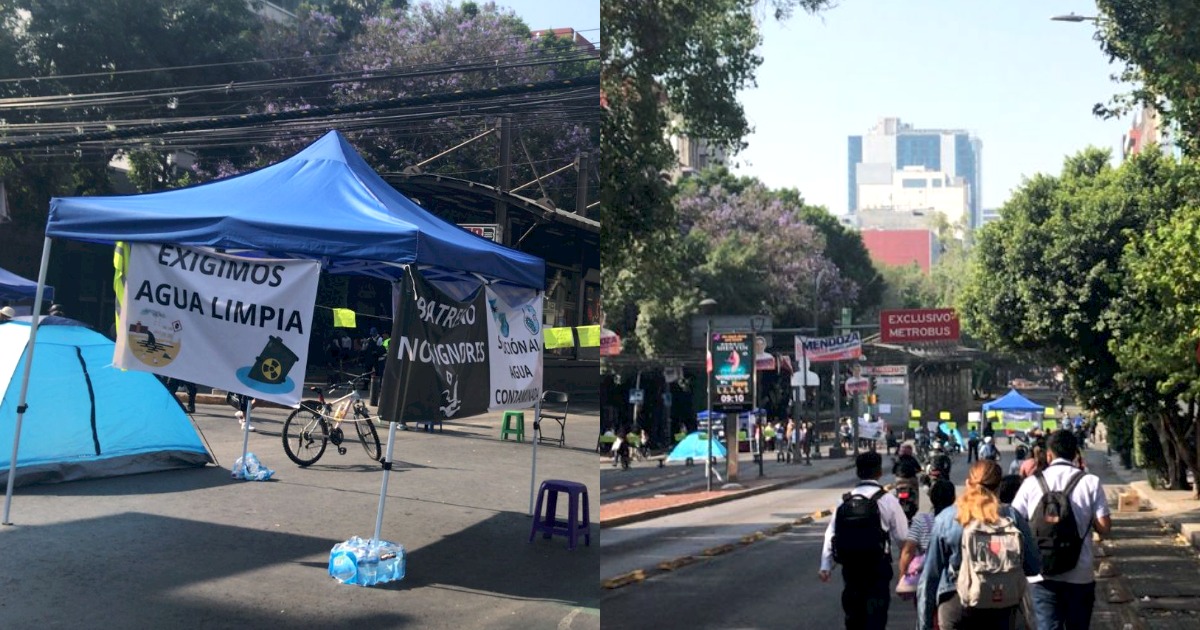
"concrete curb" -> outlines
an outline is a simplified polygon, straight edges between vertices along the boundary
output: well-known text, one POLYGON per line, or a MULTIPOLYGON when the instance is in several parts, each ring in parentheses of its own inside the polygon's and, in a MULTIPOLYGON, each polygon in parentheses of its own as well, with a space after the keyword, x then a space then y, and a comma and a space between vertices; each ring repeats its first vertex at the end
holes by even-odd
POLYGON ((600 520, 600 529, 625 525, 719 504, 784 488, 819 479, 848 470, 854 467, 853 460, 846 465, 821 472, 777 483, 772 483, 749 489, 711 497, 704 498, 688 503, 646 510, 641 512, 600 520))
MULTIPOLYGON (((1200 523, 1192 522, 1186 522, 1177 515, 1158 516, 1158 520, 1175 532, 1187 541, 1195 551, 1200 552, 1200 523)), ((1110 463, 1117 476, 1123 480, 1129 488, 1138 494, 1142 502, 1158 508, 1159 505, 1154 496, 1141 485, 1146 482, 1139 480, 1132 480, 1126 477, 1116 461, 1110 456, 1110 463)))

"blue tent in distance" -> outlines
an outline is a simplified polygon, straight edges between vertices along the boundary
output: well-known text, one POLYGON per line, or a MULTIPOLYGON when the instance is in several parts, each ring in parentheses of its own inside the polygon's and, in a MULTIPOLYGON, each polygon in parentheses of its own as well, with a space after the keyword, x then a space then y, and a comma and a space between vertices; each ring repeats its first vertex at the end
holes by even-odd
MULTIPOLYGON (((206 465, 212 460, 193 425, 177 402, 151 373, 121 370, 112 366, 114 343, 99 333, 64 318, 45 317, 39 326, 17 461, 15 485, 117 476, 206 465)), ((7 483, 11 460, 18 395, 32 327, 22 320, 0 324, 0 462, 0 483, 7 483)))
POLYGON ((984 412, 991 411, 1028 412, 1034 412, 1041 413, 1045 411, 1045 405, 1040 405, 1029 400, 1022 395, 1015 389, 1011 389, 1008 393, 1001 397, 985 403, 982 408, 984 412))
MULTIPOLYGON (((667 457, 665 461, 685 461, 690 459, 702 461, 708 457, 709 447, 704 438, 705 432, 693 432, 679 442, 667 457)), ((715 438, 712 442, 712 456, 722 458, 726 456, 726 448, 715 438)))
MULTIPOLYGON (((0 302, 7 301, 33 300, 36 294, 37 282, 26 279, 0 267, 0 302)), ((53 287, 48 286, 44 288, 43 300, 52 302, 54 295, 53 287)))

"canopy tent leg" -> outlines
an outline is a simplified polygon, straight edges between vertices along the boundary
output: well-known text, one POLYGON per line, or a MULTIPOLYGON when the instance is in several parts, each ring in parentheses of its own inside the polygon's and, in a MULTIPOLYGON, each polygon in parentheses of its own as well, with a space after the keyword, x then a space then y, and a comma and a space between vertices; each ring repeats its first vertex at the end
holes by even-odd
POLYGON ((534 511, 534 505, 536 474, 537 450, 539 439, 539 432, 541 420, 541 398, 540 394, 535 404, 535 409, 533 439, 532 462, 531 472, 529 514, 536 518, 534 511))
POLYGON ((380 539, 386 499, 386 495, 393 459, 394 438, 397 422, 403 423, 405 419, 405 409, 411 373, 410 365, 405 367, 401 398, 401 403, 399 407, 399 417, 394 421, 389 422, 388 443, 383 468, 384 472, 382 482, 372 543, 377 543, 380 539))
POLYGON ((29 381, 34 354, 36 337, 39 328, 43 294, 45 289, 49 258, 51 250, 51 238, 45 237, 34 304, 32 312, 30 333, 19 395, 11 458, 7 481, 7 485, 2 525, 12 525, 9 516, 17 465, 19 441, 26 405, 29 381))
POLYGON ((244 407, 243 439, 241 460, 241 475, 243 480, 248 480, 246 456, 248 452, 248 440, 251 424, 251 418, 253 403, 253 399, 247 396, 242 399, 246 401, 244 407))

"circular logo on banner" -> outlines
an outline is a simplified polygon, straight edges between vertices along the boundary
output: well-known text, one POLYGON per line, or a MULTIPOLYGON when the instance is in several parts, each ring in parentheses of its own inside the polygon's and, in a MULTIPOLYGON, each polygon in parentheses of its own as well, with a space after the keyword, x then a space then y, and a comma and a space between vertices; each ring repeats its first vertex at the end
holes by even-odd
POLYGON ((127 344, 130 351, 136 359, 149 366, 162 367, 170 364, 178 355, 182 338, 182 326, 180 322, 168 320, 166 314, 158 310, 146 308, 133 315, 127 331, 127 344))

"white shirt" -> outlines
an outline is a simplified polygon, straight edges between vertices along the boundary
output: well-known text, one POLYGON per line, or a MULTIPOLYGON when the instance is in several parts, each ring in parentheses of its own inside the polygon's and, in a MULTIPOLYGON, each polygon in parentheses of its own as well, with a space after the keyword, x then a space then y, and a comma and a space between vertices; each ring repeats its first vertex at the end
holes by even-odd
MULTIPOLYGON (((878 499, 877 503, 880 513, 881 529, 890 533, 893 549, 899 549, 908 535, 908 529, 907 518, 896 497, 891 493, 886 493, 878 499)), ((821 560, 821 570, 830 571, 833 564, 832 541, 834 535, 837 509, 835 507, 825 534, 821 560)), ((860 480, 859 484, 850 492, 865 497, 872 497, 882 486, 874 481, 860 480)), ((842 504, 839 500, 838 508, 842 504)))
MULTIPOLYGON (((1084 474, 1069 498, 1079 530, 1084 539, 1079 559, 1076 567, 1064 573, 1048 577, 1032 576, 1028 578, 1032 584, 1044 579, 1077 584, 1087 584, 1095 581, 1093 569, 1093 549, 1090 526, 1094 520, 1111 514, 1104 491, 1097 476, 1092 474, 1084 474)), ((1035 476, 1030 476, 1024 481, 1012 503, 1012 507, 1031 520, 1043 496, 1042 489, 1035 476)), ((1050 490, 1063 490, 1079 469, 1062 458, 1057 458, 1042 472, 1050 490)))

